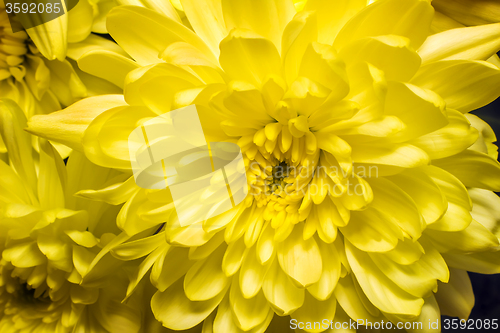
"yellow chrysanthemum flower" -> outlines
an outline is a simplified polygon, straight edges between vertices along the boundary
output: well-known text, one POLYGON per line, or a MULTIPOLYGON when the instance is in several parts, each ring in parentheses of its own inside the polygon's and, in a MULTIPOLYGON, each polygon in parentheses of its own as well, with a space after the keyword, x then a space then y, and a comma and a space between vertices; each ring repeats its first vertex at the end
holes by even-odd
MULTIPOLYGON (((88 71, 124 88, 124 94, 87 98, 51 115, 32 117, 28 131, 82 151, 95 164, 116 169, 131 169, 127 137, 136 127, 161 114, 195 103, 208 142, 236 142, 244 153, 248 174, 250 193, 243 203, 222 215, 181 228, 168 190, 144 190, 135 185, 132 179, 98 190, 81 192, 85 197, 113 204, 123 204, 116 222, 123 232, 111 253, 122 261, 144 258, 127 291, 129 296, 150 270, 150 280, 157 290, 150 303, 155 316, 167 329, 182 330, 197 326, 205 332, 265 331, 275 316, 290 316, 297 323, 330 322, 333 327, 353 319, 373 322, 435 322, 443 314, 467 318, 473 303, 467 272, 500 273, 499 230, 494 208, 500 201, 492 191, 500 191, 500 168, 487 124, 467 113, 489 103, 500 95, 500 69, 485 61, 500 49, 500 24, 454 29, 431 35, 434 9, 426 0, 342 1, 310 0, 298 14, 292 0, 216 1, 182 0, 182 7, 193 33, 178 17, 151 0, 150 9, 124 5, 111 11, 107 21, 108 32, 136 62, 119 55, 97 51, 88 55, 88 71)), ((324 331, 327 327, 303 327, 307 331, 324 331)))
POLYGON ((94 4, 95 11, 88 0, 82 0, 68 13, 46 23, 25 30, 14 15, 11 23, 16 27, 12 27, 7 15, 4 0, 0 0, 0 98, 9 98, 17 102, 28 117, 34 114, 41 114, 48 113, 69 105, 81 98, 94 94, 97 87, 101 94, 116 91, 116 87, 104 81, 100 82, 86 74, 82 75, 74 60, 77 60, 82 48, 113 48, 113 43, 90 33, 93 31, 106 33, 103 21, 105 8, 111 1, 97 1, 103 5, 94 4), (73 60, 66 59, 68 54, 73 60), (94 11, 97 17, 93 20, 94 11), (88 92, 86 85, 91 87, 88 92), (101 14, 98 14, 101 6, 101 14))
POLYGON ((27 332, 111 332, 122 326, 128 327, 124 332, 138 332, 141 326, 141 310, 138 304, 121 305, 121 301, 125 295, 127 276, 120 263, 109 255, 99 259, 100 264, 96 267, 93 261, 107 244, 113 241, 118 230, 114 221, 117 211, 116 207, 101 203, 94 203, 72 195, 82 189, 93 188, 113 178, 124 178, 118 172, 91 164, 81 153, 72 153, 66 166, 56 151, 48 141, 41 142, 39 155, 32 153, 31 136, 22 129, 26 126, 26 118, 20 108, 12 100, 0 100, 0 132, 8 149, 8 164, 0 160, 1 177, 0 184, 0 331, 8 333, 27 332), (88 273, 93 267, 93 275, 88 273))
MULTIPOLYGON (((106 94, 120 92, 119 88, 108 82, 83 72, 78 67, 76 62, 82 54, 94 49, 103 49, 120 51, 115 44, 90 32, 106 33, 104 20, 107 13, 115 4, 114 0, 104 0, 94 3, 87 0, 82 0, 68 13, 46 23, 24 30, 17 17, 8 18, 4 0, 0 0, 0 98, 8 98, 15 101, 21 108, 28 118, 35 114, 46 114, 60 109, 84 97, 99 94, 106 94)), ((5 153, 6 149, 5 145, 0 138, 0 153, 5 153)), ((55 147, 67 156, 67 152, 63 151, 59 144, 55 147)))

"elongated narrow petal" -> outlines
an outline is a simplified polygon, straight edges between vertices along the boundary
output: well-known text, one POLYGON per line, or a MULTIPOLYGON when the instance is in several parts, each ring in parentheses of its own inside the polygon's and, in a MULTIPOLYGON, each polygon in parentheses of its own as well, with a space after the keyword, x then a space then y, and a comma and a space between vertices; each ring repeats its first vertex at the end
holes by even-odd
POLYGON ((430 36, 419 49, 418 53, 422 59, 422 64, 425 64, 441 60, 486 60, 495 54, 500 48, 500 23, 482 26, 461 28, 449 30, 430 36))
POLYGON ((30 37, 34 42, 38 49, 47 59, 52 60, 57 59, 61 61, 66 57, 67 45, 67 33, 68 15, 62 15, 46 23, 27 29, 26 31, 30 37))
POLYGON ((500 70, 492 64, 482 61, 444 60, 423 66, 412 80, 415 85, 429 89, 439 94, 446 102, 448 108, 455 109, 459 111, 466 112, 472 111, 489 103, 496 99, 500 94, 497 88, 500 83, 500 70), (454 77, 453 82, 444 78, 446 77, 454 77))
POLYGON ((222 4, 220 0, 214 0, 199 2, 191 0, 182 0, 182 6, 190 23, 196 32, 205 42, 210 48, 215 56, 218 57, 220 52, 219 47, 221 40, 227 35, 228 29, 224 20, 222 9, 222 4))
POLYGON ((115 107, 124 105, 123 95, 115 95, 113 96, 103 96, 86 99, 76 103, 62 111, 56 112, 49 115, 33 116, 28 123, 28 131, 54 141, 60 142, 69 146, 75 149, 83 150, 81 142, 85 131, 90 123, 99 115, 104 112, 115 107))

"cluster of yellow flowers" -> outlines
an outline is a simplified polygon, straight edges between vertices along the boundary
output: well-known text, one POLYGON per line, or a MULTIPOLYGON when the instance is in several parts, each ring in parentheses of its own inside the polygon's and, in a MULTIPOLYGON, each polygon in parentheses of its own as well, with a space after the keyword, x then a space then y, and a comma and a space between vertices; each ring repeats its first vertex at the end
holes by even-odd
POLYGON ((308 331, 355 332, 349 321, 423 323, 422 327, 404 326, 407 332, 441 332, 438 327, 427 325, 445 315, 467 319, 475 302, 467 271, 489 274, 500 273, 500 199, 493 191, 500 191, 500 168, 495 135, 489 125, 471 112, 500 97, 500 2, 483 0, 80 0, 72 10, 46 23, 25 30, 6 9, 5 0, 0 3, 0 333, 168 332, 177 329, 208 333, 308 331), (144 189, 135 184, 128 142, 130 132, 156 116, 195 104, 208 142, 235 142, 243 152, 249 191, 244 201, 222 214, 185 226, 181 224, 169 189, 144 189))

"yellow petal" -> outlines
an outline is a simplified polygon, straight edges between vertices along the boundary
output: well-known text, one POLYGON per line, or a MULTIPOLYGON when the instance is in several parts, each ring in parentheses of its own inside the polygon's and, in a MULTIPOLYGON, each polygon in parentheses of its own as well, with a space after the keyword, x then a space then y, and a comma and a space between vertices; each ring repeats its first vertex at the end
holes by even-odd
POLYGON ((301 287, 307 287, 315 283, 320 279, 322 271, 322 259, 318 245, 314 238, 304 239, 302 235, 302 229, 297 224, 290 235, 282 242, 277 245, 277 256, 281 267, 285 273, 289 276, 301 287))
POLYGON ((107 110, 93 119, 89 126, 85 130, 82 141, 83 148, 87 158, 97 165, 125 169, 131 168, 128 141, 129 135, 136 126, 143 118, 152 117, 156 115, 147 108, 133 107, 124 106, 126 107, 117 107, 107 110))
POLYGON ((319 300, 323 301, 329 299, 335 288, 340 277, 341 269, 341 262, 336 247, 331 244, 326 244, 320 241, 318 244, 323 259, 323 267, 322 274, 318 282, 308 287, 307 289, 312 296, 319 300))
POLYGON ((306 77, 318 83, 332 91, 332 95, 328 96, 330 101, 335 101, 340 100, 346 96, 349 91, 349 86, 344 64, 335 51, 331 46, 314 42, 306 49, 301 62, 298 74, 299 76, 306 77))
MULTIPOLYGON (((126 102, 131 105, 144 105, 144 102, 141 90, 145 91, 144 84, 153 79, 163 77, 171 77, 179 82, 185 81, 188 82, 190 87, 194 87, 204 85, 201 81, 192 74, 185 70, 174 65, 161 63, 138 68, 130 72, 126 77, 124 93, 126 102)), ((161 100, 159 95, 155 100, 154 96, 149 96, 148 99, 155 101, 161 100)), ((173 93, 170 92, 168 100, 171 102, 173 93)), ((164 85, 168 85, 168 80, 164 83, 164 85)), ((188 84, 184 83, 184 87, 188 84)))
POLYGON ((283 35, 281 55, 282 54, 285 76, 288 83, 290 83, 296 80, 300 66, 304 53, 309 45, 313 42, 317 40, 317 24, 316 15, 311 12, 302 12, 297 14, 284 30, 283 35))
POLYGON ((472 126, 464 115, 457 111, 449 109, 446 111, 449 124, 432 132, 411 140, 410 143, 420 148, 426 152, 431 159, 438 159, 455 155, 469 147, 477 140, 478 136, 477 130, 472 126))
POLYGON ((84 54, 90 51, 103 50, 110 51, 123 56, 128 56, 126 52, 119 46, 115 43, 102 37, 92 34, 84 40, 80 42, 76 43, 69 43, 68 48, 67 56, 73 60, 77 60, 84 54))
POLYGON ((27 191, 33 201, 36 202, 34 194, 36 193, 36 177, 32 152, 31 136, 23 131, 26 126, 26 118, 23 112, 16 103, 8 99, 0 99, 0 133, 9 154, 9 158, 17 173, 20 177, 22 182, 26 184, 27 191))
POLYGON ((233 283, 230 289, 230 302, 234 315, 235 324, 243 330, 248 331, 262 324, 266 319, 270 311, 273 312, 262 292, 260 292, 252 298, 245 298, 241 292, 239 285, 237 283, 233 283))
POLYGON ((77 2, 76 6, 75 6, 68 11, 68 42, 71 43, 79 42, 83 40, 88 37, 91 32, 93 17, 93 10, 92 6, 88 0, 82 0, 77 2))
POLYGON ((182 7, 190 23, 194 30, 204 41, 210 48, 215 56, 219 57, 219 45, 221 41, 227 34, 228 30, 227 30, 222 11, 222 5, 220 0, 212 0, 200 2, 192 0, 182 0, 182 7))
POLYGON ((34 240, 33 242, 23 243, 13 245, 8 248, 4 250, 2 256, 4 260, 11 262, 14 266, 23 268, 26 267, 32 267, 43 264, 48 260, 40 251, 37 246, 37 244, 34 240))
POLYGON ((447 262, 450 267, 454 267, 460 269, 479 273, 484 274, 495 274, 500 273, 500 268, 498 264, 500 260, 500 251, 489 251, 478 253, 466 254, 468 255, 460 254, 443 254, 443 256, 447 262))
MULTIPOLYGON (((235 322, 236 319, 232 308, 230 302, 228 294, 222 301, 217 309, 217 313, 213 322, 213 327, 205 321, 202 333, 223 332, 228 332, 241 333, 246 332, 240 329, 235 322)), ((270 323, 274 316, 274 312, 270 310, 267 315, 265 321, 248 332, 253 333, 263 333, 268 327, 270 323)))
POLYGON ((310 332, 321 332, 328 328, 330 321, 334 319, 335 316, 337 301, 332 297, 324 301, 320 301, 316 299, 307 292, 306 292, 305 296, 304 305, 293 313, 292 312, 291 318, 296 319, 298 322, 307 323, 313 327, 308 328, 306 324, 305 331, 310 332), (323 323, 319 328, 316 324, 312 324, 318 322, 323 323), (328 323, 325 328, 325 322, 328 323))
POLYGON ((432 91, 423 89, 413 85, 396 82, 389 82, 388 87, 385 109, 385 114, 396 116, 403 121, 406 126, 404 130, 394 135, 394 141, 399 142, 403 142, 412 139, 439 129, 448 124, 448 120, 444 111, 446 105, 442 98, 432 91))
POLYGON ((27 29, 26 31, 42 55, 49 60, 59 59, 59 61, 63 61, 66 56, 67 46, 67 38, 68 34, 67 30, 68 20, 68 15, 62 15, 46 23, 27 29))
POLYGON ((338 231, 336 226, 344 224, 339 212, 335 205, 332 203, 330 198, 326 199, 317 207, 313 207, 316 211, 318 222, 319 222, 318 235, 323 242, 328 243, 332 243, 336 239, 338 231))
POLYGON ((439 252, 430 246, 425 248, 426 253, 421 256, 419 260, 409 265, 401 265, 396 263, 388 258, 382 253, 374 253, 369 255, 373 261, 381 271, 403 290, 416 297, 429 297, 437 287, 437 279, 443 282, 447 282, 449 278, 449 274, 448 267, 439 252))
POLYGON ((80 69, 90 74, 106 80, 123 89, 126 75, 131 71, 139 67, 135 62, 123 56, 110 51, 104 51, 95 50, 87 53, 78 59, 78 64, 80 69))
POLYGON ((115 107, 125 105, 122 95, 109 95, 84 99, 74 104, 62 111, 55 112, 49 115, 33 116, 28 123, 28 131, 36 135, 65 144, 77 150, 83 150, 81 141, 85 131, 90 123, 99 115, 104 112, 115 107))
MULTIPOLYGON (((202 226, 202 222, 198 222, 192 225, 185 227, 181 227, 177 216, 174 217, 176 218, 172 218, 167 225, 168 232, 167 233, 167 242, 174 245, 192 247, 204 245, 207 242, 213 237, 214 232, 211 233, 205 232, 202 226)), ((157 221, 159 219, 155 219, 150 222, 157 221)))
POLYGON ((166 61, 167 63, 176 65, 195 73, 202 81, 208 84, 213 83, 225 83, 224 78, 225 76, 217 64, 215 64, 201 52, 190 44, 183 42, 177 42, 170 45, 160 54, 160 58, 166 61))
POLYGON ((450 279, 449 283, 439 283, 438 291, 435 296, 443 315, 454 317, 459 317, 460 319, 467 320, 474 305, 474 296, 471 283, 468 275, 466 271, 457 269, 450 269, 450 279))
POLYGON ((56 96, 58 100, 64 107, 68 106, 87 95, 87 91, 86 88, 77 75, 71 64, 68 60, 60 61, 55 60, 53 61, 44 61, 51 73, 49 89, 56 96))
POLYGON ((495 66, 487 62, 481 61, 449 60, 443 60, 422 66, 411 82, 420 87, 432 90, 441 96, 445 101, 448 108, 455 109, 464 113, 478 108, 488 104, 497 98, 500 94, 498 87, 500 86, 500 70, 495 66))
POLYGON ((38 100, 41 100, 43 96, 49 87, 50 83, 50 72, 48 68, 40 57, 29 55, 26 56, 27 59, 26 64, 27 70, 25 80, 30 89, 38 100))
POLYGON ((271 266, 269 261, 264 265, 259 262, 256 253, 256 247, 251 247, 248 251, 243 261, 239 276, 239 285, 242 293, 245 298, 250 298, 254 297, 260 291, 265 277, 271 266))
POLYGON ((316 131, 328 131, 328 126, 333 125, 339 121, 342 120, 351 118, 359 109, 359 104, 349 101, 344 100, 339 102, 335 102, 331 104, 327 101, 319 108, 316 110, 309 116, 308 121, 311 130, 316 131))
POLYGON ((268 76, 273 75, 281 76, 281 62, 279 54, 275 46, 268 40, 261 37, 255 33, 247 30, 240 30, 236 29, 231 31, 231 33, 221 42, 220 47, 221 52, 219 60, 222 68, 229 77, 235 80, 245 81, 252 84, 257 87, 261 87, 266 80, 268 76))
POLYGON ((474 27, 467 27, 449 30, 430 36, 420 48, 418 53, 422 59, 422 65, 440 60, 486 60, 496 53, 500 47, 500 23, 474 27))
POLYGON ((482 188, 494 191, 500 191, 500 164, 488 155, 468 149, 456 155, 435 161, 433 164, 447 171, 459 179, 465 186, 482 188))
POLYGON ((64 190, 66 186, 67 176, 63 160, 51 144, 45 140, 40 142, 40 170, 41 170, 38 181, 38 195, 42 209, 46 209, 61 208, 65 206, 64 194, 64 190))
MULTIPOLYGON (((411 328, 404 329, 407 333, 440 333, 441 329, 441 325, 439 324, 442 319, 440 309, 440 307, 436 301, 434 294, 424 299, 424 304, 421 311, 420 315, 410 321, 412 323, 411 328), (426 325, 422 323, 428 323, 426 325)), ((408 321, 408 319, 401 316, 393 315, 385 313, 383 314, 394 323, 404 321, 408 321)), ((407 328, 411 325, 407 324, 407 328)))
MULTIPOLYGON (((157 12, 162 14, 171 19, 180 23, 182 22, 178 13, 173 5, 170 1, 146 0, 116 0, 121 5, 139 6, 151 9, 157 12)), ((100 3, 103 1, 99 1, 99 5, 100 3)))
POLYGON ((140 65, 145 65, 162 62, 158 55, 170 44, 181 41, 191 44, 210 58, 214 58, 212 52, 196 34, 183 25, 150 9, 133 6, 121 6, 112 10, 109 14, 107 20, 108 31, 123 49, 135 59, 140 65), (136 27, 141 27, 141 29, 136 29, 136 27))
POLYGON ((137 213, 137 211, 147 200, 146 196, 143 189, 134 193, 125 204, 121 208, 116 220, 117 225, 120 229, 124 231, 129 235, 134 235, 149 228, 155 227, 162 222, 160 221, 149 221, 140 217, 137 213))
MULTIPOLYGON (((116 236, 113 234, 108 233, 101 236, 101 241, 104 246, 98 254, 93 256, 93 259, 89 266, 87 275, 83 277, 82 284, 88 285, 87 283, 91 284, 100 279, 107 274, 110 274, 117 269, 117 260, 112 257, 109 251, 116 246, 126 241, 131 238, 126 233, 122 232, 116 236), (105 236, 107 236, 105 241, 105 236)), ((98 282, 102 282, 102 280, 98 282)))
POLYGON ((432 166, 430 166, 422 170, 430 177, 439 188, 446 199, 448 203, 446 212, 440 219, 428 226, 431 229, 447 231, 457 231, 464 230, 470 223, 472 219, 470 214, 471 206, 471 202, 466 189, 462 183, 455 177, 449 173, 439 168, 432 166))
POLYGON ((424 302, 422 298, 416 297, 409 294, 392 282, 383 272, 379 270, 369 258, 367 254, 357 249, 348 242, 346 242, 346 253, 352 269, 361 287, 370 301, 382 311, 394 314, 402 314, 410 316, 419 316, 424 302))
POLYGON ((222 268, 224 272, 228 277, 235 274, 240 268, 242 263, 246 256, 246 247, 243 238, 241 238, 235 242, 229 244, 224 256, 222 264, 222 268))
POLYGON ((271 268, 265 278, 262 289, 266 298, 271 304, 276 313, 280 315, 287 315, 291 313, 302 306, 304 301, 304 294, 305 290, 297 288, 285 272, 283 271, 278 263, 278 260, 274 260, 271 268))
POLYGON ((387 178, 390 180, 407 193, 415 203, 420 213, 427 224, 431 224, 441 218, 448 208, 446 197, 441 191, 441 190, 431 178, 423 172, 418 170, 410 169, 397 175, 387 178))
POLYGON ((337 49, 339 49, 351 41, 365 37, 385 35, 398 35, 409 38, 411 46, 415 49, 419 47, 428 36, 433 14, 433 9, 427 0, 389 0, 388 1, 376 2, 360 12, 351 19, 342 29, 337 36, 333 45, 337 49), (388 21, 388 17, 394 18, 388 21))
POLYGON ((114 8, 116 4, 115 0, 100 0, 96 5, 97 9, 94 12, 94 16, 93 20, 92 31, 99 34, 107 34, 106 23, 106 17, 110 10, 114 8))
POLYGON ((408 168, 416 167, 429 164, 429 156, 422 150, 414 146, 407 144, 392 144, 382 143, 378 144, 375 142, 373 143, 361 144, 357 144, 353 147, 352 154, 352 159, 354 163, 365 163, 398 166, 408 168))
POLYGON ((475 188, 476 189, 468 189, 469 194, 471 199, 473 203, 472 211, 471 213, 474 219, 483 225, 500 239, 500 228, 498 227, 499 221, 498 217, 500 216, 500 197, 493 192, 486 190, 479 189, 475 188))
POLYGON ((393 183, 383 178, 378 178, 372 177, 368 181, 373 191, 373 200, 370 207, 378 212, 387 224, 390 220, 394 225, 398 225, 401 230, 415 240, 420 237, 425 226, 425 222, 419 213, 416 205, 412 198, 393 183))
POLYGON ((79 191, 74 195, 87 199, 99 201, 103 201, 112 205, 118 205, 127 201, 132 194, 139 189, 135 182, 134 177, 129 177, 125 182, 119 183, 114 184, 99 190, 83 190, 79 191))
MULTIPOLYGON (((224 232, 218 232, 204 244, 200 246, 195 247, 191 247, 189 251, 189 260, 201 260, 213 255, 211 254, 218 255, 213 253, 217 250, 224 241, 224 232)), ((224 255, 224 258, 227 252, 227 248, 224 255)))
POLYGON ((319 42, 331 45, 340 30, 350 18, 354 16, 359 11, 367 5, 367 0, 343 0, 339 1, 319 0, 307 0, 303 11, 306 12, 311 11, 316 12, 318 19, 319 42))
POLYGON ((194 327, 206 318, 219 304, 226 293, 226 289, 222 291, 215 297, 207 301, 193 302, 188 299, 185 295, 182 286, 182 280, 179 280, 163 292, 157 291, 151 300, 151 307, 156 319, 162 323, 166 327, 175 330, 185 330, 194 327))
POLYGON ((380 312, 367 298, 366 294, 360 289, 359 285, 352 274, 350 274, 338 280, 338 284, 335 290, 335 296, 340 306, 348 315, 348 316, 357 321, 360 320, 368 320, 371 322, 377 321, 377 317, 379 316, 380 312))
POLYGON ((432 4, 439 11, 459 22, 466 25, 478 25, 496 22, 498 22, 498 18, 500 14, 500 6, 496 1, 482 0, 434 0, 432 4))
POLYGON ((195 262, 188 259, 188 254, 189 250, 187 248, 175 247, 169 247, 167 252, 165 248, 154 264, 151 274, 151 283, 160 291, 164 291, 177 281, 183 281, 180 278, 184 276, 188 270, 192 267, 195 262))
POLYGON ((229 117, 234 118, 235 115, 238 120, 244 117, 249 124, 257 127, 255 128, 260 128, 270 122, 272 119, 267 113, 263 98, 262 93, 253 86, 243 82, 233 81, 229 85, 229 90, 226 97, 224 99, 224 105, 227 109, 223 111, 229 117))
POLYGON ((141 263, 138 267, 136 271, 132 274, 130 278, 130 282, 127 288, 127 292, 126 297, 124 301, 134 292, 138 285, 146 274, 151 268, 156 261, 161 256, 163 252, 165 252, 168 245, 164 244, 158 248, 146 257, 141 263))
POLYGON ((489 155, 495 159, 498 159, 498 146, 494 144, 497 140, 495 133, 489 124, 484 121, 478 117, 472 114, 466 114, 465 116, 472 126, 475 129, 479 132, 479 136, 477 140, 470 148, 479 152, 485 153, 489 155))
POLYGON ((0 178, 0 201, 3 203, 30 203, 30 198, 28 192, 21 179, 14 171, 11 167, 3 161, 0 161, 0 173, 5 176, 0 178))
POLYGON ((223 291, 228 283, 228 279, 222 270, 222 261, 226 246, 220 246, 216 251, 207 258, 199 261, 192 266, 188 271, 184 279, 184 289, 186 296, 192 301, 205 301, 217 296, 217 295, 223 291))
POLYGON ((164 241, 164 233, 162 232, 155 235, 122 244, 114 248, 111 252, 113 256, 121 260, 134 260, 148 255, 159 247, 164 241))
POLYGON ((494 250, 499 244, 498 238, 478 222, 473 220, 466 229, 456 232, 441 231, 428 229, 425 231, 425 235, 429 236, 436 248, 441 252, 450 252, 450 250, 463 253, 472 252, 479 252, 483 251, 494 250))
MULTIPOLYGON (((339 198, 341 205, 336 205, 340 213, 341 209, 340 206, 343 205, 345 209, 356 211, 360 210, 364 210, 373 200, 373 192, 368 182, 363 178, 355 174, 354 177, 345 179, 342 185, 345 191, 339 198)), ((348 221, 348 219, 344 218, 345 225, 348 221)), ((333 194, 338 190, 335 187, 333 194)), ((334 203, 337 201, 333 199, 334 203)))
POLYGON ((236 2, 229 0, 222 0, 222 9, 227 28, 230 30, 235 28, 240 29, 247 29, 255 32, 265 38, 273 42, 277 49, 281 50, 281 39, 283 31, 288 23, 296 13, 292 0, 241 0, 236 2))
POLYGON ((323 133, 317 132, 316 135, 318 148, 319 148, 331 154, 335 157, 339 164, 348 174, 352 167, 351 151, 352 152, 351 146, 345 141, 337 136, 327 133, 323 133))
MULTIPOLYGON (((334 100, 338 100, 338 96, 336 92, 333 92, 319 83, 312 80, 304 76, 299 76, 290 86, 284 97, 284 101, 289 105, 291 112, 296 112, 297 109, 299 115, 307 117, 321 105, 330 94, 334 100)), ((341 87, 340 93, 341 95, 346 92, 341 87)), ((295 114, 294 115, 289 118, 294 118, 295 114)), ((341 82, 339 86, 343 86, 341 82)), ((340 82, 336 80, 337 83, 340 82)))
MULTIPOLYGON (((381 254, 397 263, 403 265, 410 265, 416 261, 422 256, 425 251, 418 241, 414 241, 407 238, 403 240, 398 242, 398 245, 392 250, 381 254)), ((372 256, 376 255, 373 252, 371 255, 372 256)))
POLYGON ((382 70, 388 80, 406 81, 412 78, 420 66, 421 61, 419 55, 411 49, 410 42, 407 38, 395 35, 369 37, 353 41, 341 49, 339 55, 347 64, 347 66, 354 66, 361 62, 367 62, 382 70))
POLYGON ((386 221, 385 216, 382 216, 374 209, 369 208, 359 212, 352 212, 350 220, 347 226, 340 228, 340 230, 346 239, 360 249, 366 251, 384 252, 394 249, 398 242, 398 239, 403 239, 403 234, 398 225, 391 220, 386 221))

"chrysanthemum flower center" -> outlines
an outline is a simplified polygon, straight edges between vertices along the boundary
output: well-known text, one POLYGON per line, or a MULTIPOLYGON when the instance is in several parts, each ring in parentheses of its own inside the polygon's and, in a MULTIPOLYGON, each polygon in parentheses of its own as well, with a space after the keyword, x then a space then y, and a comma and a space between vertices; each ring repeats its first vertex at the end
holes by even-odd
POLYGON ((31 286, 26 283, 22 284, 17 292, 17 297, 21 300, 26 303, 37 303, 41 302, 43 303, 50 302, 50 298, 44 293, 41 295, 37 295, 36 289, 32 288, 31 286))
MULTIPOLYGON (((26 54, 31 53, 37 48, 29 42, 29 37, 25 31, 21 31, 14 33, 12 31, 11 23, 4 8, 0 8, 0 81, 13 77, 18 81, 22 80, 26 71, 22 65, 24 64, 26 54)), ((21 24, 16 21, 12 24, 21 24)))
POLYGON ((266 185, 270 187, 271 192, 274 192, 278 190, 284 190, 287 184, 286 182, 289 175, 291 171, 291 167, 285 162, 280 162, 279 164, 272 167, 272 172, 270 176, 266 180, 266 185))
MULTIPOLYGON (((248 158, 249 172, 248 177, 250 189, 250 196, 256 206, 262 212, 264 221, 271 221, 271 226, 276 229, 282 229, 285 236, 287 230, 300 221, 304 221, 308 214, 306 211, 302 212, 300 208, 308 186, 313 178, 315 166, 317 166, 319 155, 318 151, 306 151, 305 142, 305 136, 291 138, 290 147, 285 147, 280 143, 283 134, 273 135, 261 140, 257 139, 259 131, 254 136, 253 143, 242 149, 248 158)), ((277 128, 282 125, 272 125, 277 128)), ((281 128, 276 130, 281 133, 281 128)))

